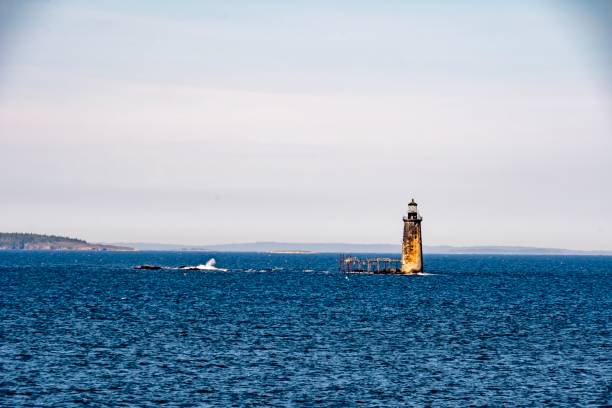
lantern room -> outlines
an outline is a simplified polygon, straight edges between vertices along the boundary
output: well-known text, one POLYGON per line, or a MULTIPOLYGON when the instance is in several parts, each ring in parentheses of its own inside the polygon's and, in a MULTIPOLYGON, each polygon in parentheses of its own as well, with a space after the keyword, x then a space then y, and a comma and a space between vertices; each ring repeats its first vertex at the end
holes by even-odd
POLYGON ((418 213, 417 204, 413 198, 410 203, 408 205, 408 209, 407 214, 404 218, 405 221, 410 220, 420 220, 421 218, 418 213))

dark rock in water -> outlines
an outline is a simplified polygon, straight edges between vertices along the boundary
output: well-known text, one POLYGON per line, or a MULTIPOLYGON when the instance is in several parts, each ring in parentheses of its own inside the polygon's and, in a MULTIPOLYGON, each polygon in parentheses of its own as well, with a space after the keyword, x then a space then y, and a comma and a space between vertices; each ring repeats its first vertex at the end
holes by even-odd
POLYGON ((141 270, 159 270, 163 268, 162 267, 157 265, 142 264, 144 265, 139 265, 134 267, 134 269, 141 270))

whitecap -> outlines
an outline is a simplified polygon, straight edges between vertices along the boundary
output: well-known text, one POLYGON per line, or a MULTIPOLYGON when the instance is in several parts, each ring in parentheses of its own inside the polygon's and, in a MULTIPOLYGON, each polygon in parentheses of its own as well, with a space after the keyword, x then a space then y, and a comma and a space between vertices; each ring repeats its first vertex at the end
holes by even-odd
POLYGON ((206 262, 206 264, 200 264, 193 266, 183 266, 178 269, 185 270, 203 270, 222 271, 227 271, 227 269, 223 268, 218 268, 214 265, 216 265, 216 261, 213 257, 206 262))

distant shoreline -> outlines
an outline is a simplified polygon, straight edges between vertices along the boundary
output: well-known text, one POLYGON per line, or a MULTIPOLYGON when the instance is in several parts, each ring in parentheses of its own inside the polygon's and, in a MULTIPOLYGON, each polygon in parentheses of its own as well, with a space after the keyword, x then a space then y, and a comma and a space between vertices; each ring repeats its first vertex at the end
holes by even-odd
MULTIPOLYGON (((152 252, 201 253, 241 253, 289 255, 323 255, 360 254, 385 255, 399 255, 399 252, 335 252, 329 251, 323 252, 301 251, 254 251, 242 250, 238 251, 218 250, 204 250, 162 249, 132 249, 98 248, 34 248, 22 249, 0 248, 0 253, 7 252, 67 252, 75 253, 96 252, 122 252, 120 253, 131 252, 143 253, 152 252)), ((464 252, 430 252, 424 251, 424 256, 504 256, 511 257, 516 256, 539 257, 545 256, 556 257, 572 256, 587 257, 611 257, 612 253, 599 252, 593 253, 510 253, 486 253, 464 252)))
MULTIPOLYGON (((0 250, 47 251, 114 251, 121 252, 144 251, 213 252, 240 252, 282 254, 315 254, 334 253, 357 254, 361 253, 380 254, 400 254, 400 246, 393 244, 312 243, 280 242, 269 241, 226 244, 196 245, 148 243, 90 243, 81 239, 58 236, 26 233, 0 233, 0 250)), ((423 250, 425 255, 545 255, 612 256, 612 250, 576 250, 557 248, 549 248, 518 246, 452 246, 446 245, 430 246, 424 245, 423 250)))
POLYGON ((312 251, 306 250, 271 250, 273 251, 269 251, 266 253, 275 254, 313 254, 317 253, 312 251))
MULTIPOLYGON (((198 246, 194 245, 143 243, 121 243, 116 245, 126 245, 142 251, 183 251, 187 248, 191 251, 216 252, 240 252, 263 253, 345 253, 400 254, 400 245, 386 244, 361 244, 339 243, 299 243, 277 242, 253 242, 251 243, 215 244, 198 246)), ((463 255, 571 255, 612 256, 612 251, 600 250, 587 251, 556 248, 547 248, 512 246, 467 246, 463 247, 442 245, 438 246, 426 246, 422 249, 425 255, 439 254, 448 255, 452 254, 463 255)))
POLYGON ((0 233, 0 250, 44 251, 134 251, 135 249, 131 247, 107 244, 93 244, 81 239, 53 235, 49 235, 26 233, 0 233))

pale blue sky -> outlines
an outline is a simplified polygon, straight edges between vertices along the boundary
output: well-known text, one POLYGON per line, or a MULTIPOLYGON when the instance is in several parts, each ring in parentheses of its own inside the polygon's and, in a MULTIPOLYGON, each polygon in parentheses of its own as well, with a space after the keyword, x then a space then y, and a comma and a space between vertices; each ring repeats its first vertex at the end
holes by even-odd
POLYGON ((610 183, 612 142, 609 45, 604 39, 610 9, 601 2, 578 3, 557 1, 484 2, 414 1, 286 2, 30 1, 27 7, 3 8, 0 54, 0 230, 64 234, 96 241, 139 241, 199 244, 263 240, 392 243, 401 240, 401 216, 412 195, 421 204, 426 244, 472 245, 477 244, 553 246, 581 249, 612 249, 612 224, 610 183))

